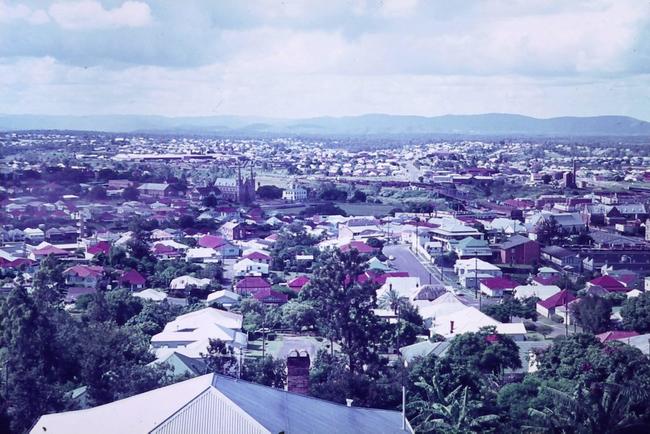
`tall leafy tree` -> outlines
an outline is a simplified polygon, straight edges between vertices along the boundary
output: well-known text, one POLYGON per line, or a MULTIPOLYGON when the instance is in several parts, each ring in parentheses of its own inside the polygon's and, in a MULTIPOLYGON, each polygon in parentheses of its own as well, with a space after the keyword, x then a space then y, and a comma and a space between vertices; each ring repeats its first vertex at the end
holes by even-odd
POLYGON ((5 391, 8 398, 7 413, 11 419, 11 428, 17 432, 25 431, 43 413, 65 409, 66 401, 59 379, 57 366, 58 354, 55 332, 48 315, 40 311, 33 298, 29 296, 25 288, 21 286, 16 286, 2 305, 0 316, 1 333, 0 346, 6 348, 6 356, 4 369, 6 378, 5 391))
POLYGON ((355 249, 349 252, 332 251, 323 256, 310 283, 301 292, 301 298, 313 302, 318 315, 317 326, 320 332, 328 338, 339 343, 342 352, 347 355, 349 370, 353 373, 362 368, 363 364, 370 361, 376 357, 376 348, 375 337, 379 326, 373 310, 376 305, 376 286, 369 282, 360 283, 358 277, 365 272, 365 260, 355 249))
POLYGON ((587 296, 582 298, 577 302, 572 305, 572 311, 577 324, 586 332, 594 334, 602 333, 611 329, 611 323, 612 303, 609 299, 593 296, 587 296))
POLYGON ((636 331, 640 333, 646 333, 650 332, 650 292, 645 292, 637 297, 629 298, 623 304, 621 311, 621 315, 623 320, 623 324, 627 329, 636 331))

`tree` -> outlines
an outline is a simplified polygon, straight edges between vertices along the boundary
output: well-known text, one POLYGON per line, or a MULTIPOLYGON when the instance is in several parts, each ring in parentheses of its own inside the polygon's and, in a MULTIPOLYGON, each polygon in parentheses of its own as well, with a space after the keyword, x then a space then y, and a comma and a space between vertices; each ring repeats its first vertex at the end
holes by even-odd
POLYGON ((153 354, 149 350, 149 338, 137 329, 128 327, 117 327, 115 323, 109 321, 89 324, 83 331, 81 366, 80 376, 83 384, 88 387, 88 394, 91 405, 99 405, 159 387, 165 383, 163 371, 145 365, 154 360, 153 354))
POLYGON ((6 356, 4 369, 5 379, 5 393, 10 399, 7 406, 7 413, 11 420, 11 427, 16 432, 26 431, 41 414, 53 411, 62 411, 66 406, 64 391, 61 386, 57 361, 59 357, 55 332, 48 315, 37 306, 33 298, 29 296, 25 288, 17 285, 10 292, 0 311, 0 347, 6 348, 6 356))
POLYGON ((543 244, 552 245, 560 243, 564 239, 566 238, 566 235, 562 228, 557 221, 553 215, 547 218, 543 218, 542 220, 536 227, 537 240, 543 244))
POLYGON ((272 185, 265 185, 259 187, 256 192, 257 197, 261 199, 267 200, 271 200, 278 199, 282 198, 282 189, 272 185))
POLYGON ((615 383, 605 382, 593 387, 588 388, 581 384, 577 385, 572 394, 546 385, 542 387, 553 398, 543 410, 530 409, 529 413, 532 419, 539 423, 536 427, 546 432, 566 432, 599 433, 646 432, 650 425, 647 421, 642 421, 641 416, 647 409, 640 414, 636 410, 639 403, 644 402, 648 395, 646 390, 632 390, 615 383))
POLYGON ((56 257, 49 255, 45 260, 41 261, 38 272, 34 275, 33 284, 34 293, 38 299, 45 303, 52 304, 58 304, 62 302, 67 292, 64 276, 63 277, 64 266, 56 257))
POLYGON ((231 346, 219 339, 214 339, 210 338, 206 353, 201 355, 209 371, 216 373, 235 377, 238 365, 237 359, 231 346))
POLYGON ((483 373, 500 374, 504 369, 508 368, 512 369, 521 367, 518 347, 512 339, 506 336, 495 334, 494 327, 487 327, 476 333, 466 333, 455 337, 451 342, 447 352, 446 358, 453 363, 468 365, 471 369, 475 369, 483 373))
POLYGON ((365 272, 365 260, 355 249, 348 252, 333 251, 323 255, 311 281, 300 293, 301 300, 308 300, 313 302, 318 315, 317 326, 320 332, 325 336, 340 343, 342 351, 347 355, 349 368, 352 373, 361 368, 362 364, 376 357, 374 338, 378 323, 373 310, 376 306, 376 286, 370 282, 360 283, 357 278, 365 272))
POLYGON ((571 309, 577 324, 586 332, 594 334, 602 333, 611 329, 611 323, 612 303, 608 299, 590 295, 580 299, 578 302, 572 304, 571 309))
POLYGON ((212 193, 203 198, 202 201, 203 206, 208 208, 212 208, 216 207, 219 203, 219 199, 213 194, 212 193))
POLYGON ((650 292, 645 292, 637 297, 629 298, 624 302, 621 310, 621 314, 623 321, 623 325, 629 330, 633 330, 639 333, 646 333, 650 332, 650 292))
POLYGON ((132 186, 128 186, 123 190, 122 194, 122 198, 125 200, 130 201, 134 201, 138 199, 140 194, 139 190, 136 187, 132 186))
POLYGON ((471 433, 484 431, 489 427, 495 425, 498 419, 497 415, 483 413, 483 402, 470 397, 468 387, 459 386, 446 395, 434 377, 429 384, 424 378, 416 385, 426 391, 426 399, 418 399, 409 404, 417 415, 411 421, 415 426, 415 431, 425 433, 471 433))
POLYGON ((106 189, 103 187, 98 185, 92 187, 89 192, 89 198, 91 199, 98 200, 102 200, 106 199, 107 195, 106 189))
POLYGON ((264 357, 250 360, 243 365, 242 374, 242 379, 271 387, 283 389, 286 382, 286 364, 284 360, 274 358, 268 355, 264 357))

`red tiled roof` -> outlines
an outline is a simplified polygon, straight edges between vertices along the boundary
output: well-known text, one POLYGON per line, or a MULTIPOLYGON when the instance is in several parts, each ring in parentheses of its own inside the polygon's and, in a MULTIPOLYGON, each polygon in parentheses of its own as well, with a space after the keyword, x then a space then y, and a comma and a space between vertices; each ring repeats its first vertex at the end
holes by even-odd
POLYGON ((295 278, 288 282, 288 287, 294 290, 299 290, 303 288, 310 280, 307 276, 302 275, 295 278))
POLYGON ((101 241, 87 248, 87 252, 90 254, 95 255, 102 253, 106 255, 110 252, 111 244, 107 241, 101 241))
POLYGON ((253 260, 270 260, 271 256, 256 251, 251 253, 244 256, 244 258, 250 259, 253 260))
POLYGON ((146 279, 136 270, 130 270, 125 272, 120 276, 119 281, 122 283, 127 283, 133 285, 145 285, 146 279))
POLYGON ((75 275, 81 277, 100 277, 104 271, 103 267, 99 266, 80 265, 76 265, 64 270, 63 274, 66 275, 70 274, 75 275))
POLYGON ((205 235, 198 240, 198 245, 202 247, 217 248, 227 244, 227 241, 223 237, 212 235, 205 235))
POLYGON ((492 278, 480 279, 480 283, 491 289, 514 289, 518 284, 509 279, 502 277, 490 277, 492 278))
POLYGON ((248 289, 267 288, 271 288, 271 284, 265 279, 261 277, 257 276, 247 276, 240 280, 235 286, 239 289, 248 289))
POLYGON ((59 255, 68 255, 68 252, 62 249, 49 245, 51 246, 46 246, 40 249, 36 249, 31 252, 36 256, 59 255))
POLYGON ((360 253, 365 253, 367 254, 372 253, 377 249, 372 247, 361 241, 351 241, 351 242, 340 247, 340 251, 347 252, 353 249, 358 251, 360 253))
POLYGON ((597 285, 602 287, 611 292, 626 292, 628 289, 621 282, 614 278, 608 275, 606 275, 594 279, 589 282, 590 285, 597 285))
POLYGON ((265 288, 257 291, 253 294, 254 298, 262 302, 275 302, 284 303, 288 301, 288 297, 286 294, 273 290, 270 288, 265 288))
POLYGON ((533 281, 538 284, 543 286, 554 285, 561 280, 559 275, 552 275, 554 276, 545 277, 537 276, 533 278, 533 281))

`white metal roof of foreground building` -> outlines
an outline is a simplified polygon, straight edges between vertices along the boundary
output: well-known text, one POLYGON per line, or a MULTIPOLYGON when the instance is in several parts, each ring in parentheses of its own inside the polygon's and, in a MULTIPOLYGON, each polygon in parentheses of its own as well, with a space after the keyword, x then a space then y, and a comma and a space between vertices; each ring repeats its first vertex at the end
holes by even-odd
POLYGON ((400 412, 347 406, 214 374, 208 374, 199 377, 94 408, 42 416, 31 430, 31 434, 85 434, 91 432, 95 434, 184 434, 188 433, 201 434, 236 433, 246 434, 269 433, 364 433, 368 432, 395 433, 412 432, 407 423, 407 431, 402 431, 402 417, 400 412))

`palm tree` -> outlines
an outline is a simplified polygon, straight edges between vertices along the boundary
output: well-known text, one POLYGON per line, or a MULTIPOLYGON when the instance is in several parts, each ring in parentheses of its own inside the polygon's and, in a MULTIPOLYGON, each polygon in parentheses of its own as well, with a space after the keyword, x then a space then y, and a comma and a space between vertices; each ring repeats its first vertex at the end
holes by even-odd
POLYGON ((412 421, 415 425, 415 432, 430 433, 460 434, 484 431, 485 425, 496 420, 498 416, 490 414, 484 415, 478 415, 482 407, 482 402, 468 397, 469 390, 468 386, 459 386, 450 393, 445 395, 434 376, 431 385, 422 378, 416 385, 426 391, 426 398, 417 400, 408 405, 416 414, 412 421))
POLYGON ((393 310, 394 314, 397 315, 398 311, 402 305, 407 300, 399 294, 396 290, 391 288, 382 295, 379 301, 379 304, 381 308, 393 310))
POLYGON ((604 433, 621 433, 640 426, 640 420, 637 414, 633 411, 633 407, 647 398, 647 392, 624 387, 619 384, 607 383, 594 383, 589 389, 580 383, 572 394, 547 386, 543 388, 552 396, 553 408, 546 407, 542 410, 529 409, 530 418, 539 423, 535 426, 524 427, 527 432, 536 433, 583 433, 587 434, 604 433))

